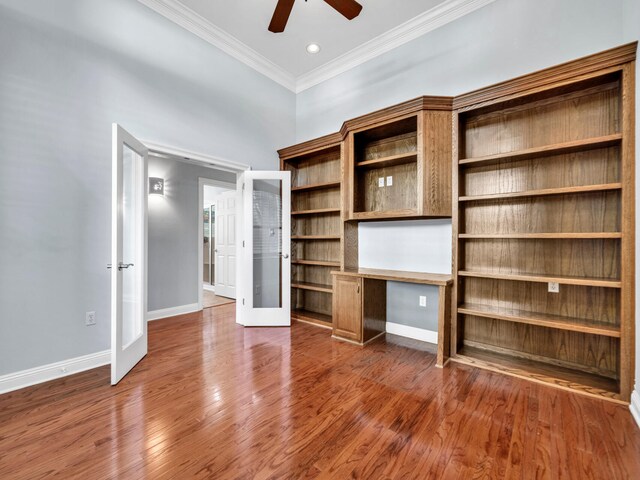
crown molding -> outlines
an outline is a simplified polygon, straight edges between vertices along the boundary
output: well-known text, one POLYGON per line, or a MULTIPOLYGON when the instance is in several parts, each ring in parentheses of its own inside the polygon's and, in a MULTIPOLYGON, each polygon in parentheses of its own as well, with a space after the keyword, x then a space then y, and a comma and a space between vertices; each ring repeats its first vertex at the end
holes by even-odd
POLYGON ((296 78, 296 93, 299 93, 351 69, 451 22, 487 5, 496 0, 449 0, 392 29, 331 61, 307 73, 296 78))
POLYGON ((325 64, 303 75, 296 77, 182 4, 179 0, 137 0, 141 3, 269 78, 295 93, 299 93, 338 75, 468 14, 496 0, 448 0, 325 64))
POLYGON ((294 92, 296 88, 296 80, 294 76, 248 46, 185 6, 177 0, 137 0, 141 3, 214 46, 286 88, 294 92))

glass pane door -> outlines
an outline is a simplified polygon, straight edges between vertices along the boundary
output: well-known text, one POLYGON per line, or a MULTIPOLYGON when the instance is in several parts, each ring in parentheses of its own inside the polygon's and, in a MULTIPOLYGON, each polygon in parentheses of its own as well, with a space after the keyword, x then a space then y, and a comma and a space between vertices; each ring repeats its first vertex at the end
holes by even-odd
POLYGON ((242 181, 244 186, 242 211, 243 233, 241 292, 241 301, 237 302, 238 308, 239 322, 247 326, 286 326, 290 325, 290 186, 290 172, 262 172, 253 171, 244 173, 242 181))

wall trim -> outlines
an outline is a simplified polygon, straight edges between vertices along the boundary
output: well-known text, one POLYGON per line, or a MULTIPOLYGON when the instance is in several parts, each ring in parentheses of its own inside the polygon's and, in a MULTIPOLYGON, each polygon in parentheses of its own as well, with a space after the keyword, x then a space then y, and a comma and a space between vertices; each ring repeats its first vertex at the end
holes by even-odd
POLYGON ((449 23, 491 3, 496 0, 448 0, 338 57, 300 76, 295 76, 181 3, 179 0, 137 0, 141 3, 200 38, 293 92, 299 93, 351 69, 449 23))
POLYGON ((137 0, 141 3, 226 53, 291 91, 295 91, 295 77, 291 74, 245 44, 210 22, 177 0, 137 0))
POLYGON ((640 428, 640 391, 636 388, 632 393, 631 397, 630 406, 630 410, 634 419, 640 428))
POLYGON ((496 0, 448 0, 402 24, 357 47, 327 63, 296 78, 296 93, 299 93, 351 69, 415 39, 427 33, 454 21, 495 1, 496 0))
POLYGON ((176 316, 196 312, 201 310, 197 302, 195 303, 151 311, 147 313, 147 321, 153 321, 176 316))
POLYGON ((386 322, 386 331, 387 333, 413 339, 430 343, 437 344, 438 340, 438 332, 414 327, 404 325, 390 322, 386 322))
POLYGON ((105 350, 100 352, 77 357, 66 360, 8 374, 0 376, 0 394, 6 393, 67 376, 102 366, 110 364, 111 358, 111 350, 105 350))

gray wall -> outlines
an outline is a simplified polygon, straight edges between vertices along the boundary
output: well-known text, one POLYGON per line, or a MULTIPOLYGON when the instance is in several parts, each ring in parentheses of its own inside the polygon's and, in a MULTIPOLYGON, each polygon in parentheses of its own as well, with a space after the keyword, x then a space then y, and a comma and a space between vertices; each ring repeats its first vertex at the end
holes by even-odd
POLYGON ((199 224, 202 220, 202 207, 198 205, 199 193, 199 178, 208 178, 235 184, 236 180, 235 174, 189 164, 166 158, 151 157, 149 161, 149 176, 165 178, 165 196, 149 196, 148 216, 148 310, 152 311, 167 308, 193 304, 198 302, 198 293, 203 281, 198 276, 199 224))
POLYGON ((110 339, 110 276, 105 267, 110 257, 111 173, 111 122, 118 122, 138 138, 242 162, 263 169, 278 169, 276 149, 295 142, 295 95, 133 0, 0 0, 0 375, 109 349, 110 339), (84 317, 86 311, 96 310, 97 326, 84 327, 84 317))
MULTIPOLYGON (((297 95, 297 140, 302 141, 338 130, 344 120, 422 95, 456 95, 618 45, 627 41, 622 34, 623 0, 497 0, 491 4, 297 95)), ((425 222, 416 222, 407 226, 399 248, 396 235, 389 235, 388 225, 377 228, 370 224, 360 234, 360 243, 378 245, 376 250, 360 252, 360 264, 368 267, 380 260, 372 256, 373 252, 411 252, 413 264, 423 271, 439 272, 443 258, 451 257, 451 242, 439 245, 440 258, 427 245, 440 242, 441 231, 425 222)), ((398 316, 390 312, 394 322, 415 325, 421 321, 423 308, 414 316, 405 316, 404 312, 412 311, 417 303, 417 292, 403 294, 408 303, 406 309, 397 307, 398 316)), ((386 268, 409 269, 405 258, 392 257, 386 268)), ((399 289, 389 287, 388 295, 399 295, 399 289)), ((625 0, 629 5, 638 3, 631 0, 625 0)))

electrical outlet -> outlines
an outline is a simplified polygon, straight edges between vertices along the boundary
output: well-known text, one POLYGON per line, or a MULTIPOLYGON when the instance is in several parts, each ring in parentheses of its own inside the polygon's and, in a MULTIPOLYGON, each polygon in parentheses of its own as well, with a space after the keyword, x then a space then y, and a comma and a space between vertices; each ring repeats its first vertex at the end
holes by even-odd
POLYGON ((419 296, 419 306, 422 307, 426 307, 427 302, 426 297, 427 296, 419 296))
POLYGON ((91 312, 86 312, 85 321, 85 325, 88 326, 96 325, 96 316, 95 311, 89 311, 91 312))
POLYGON ((559 293, 560 289, 559 283, 555 282, 549 282, 548 285, 548 292, 553 293, 559 293))
POLYGON ((387 176, 386 179, 386 185, 388 186, 392 186, 393 184, 393 177, 391 176, 387 176))
POLYGON ((384 187, 385 185, 385 181, 384 177, 379 177, 378 184, 379 187, 384 187))

